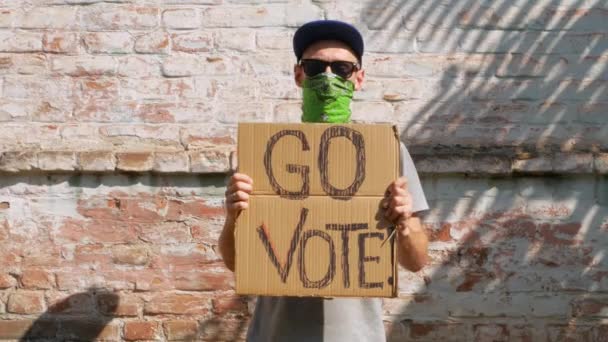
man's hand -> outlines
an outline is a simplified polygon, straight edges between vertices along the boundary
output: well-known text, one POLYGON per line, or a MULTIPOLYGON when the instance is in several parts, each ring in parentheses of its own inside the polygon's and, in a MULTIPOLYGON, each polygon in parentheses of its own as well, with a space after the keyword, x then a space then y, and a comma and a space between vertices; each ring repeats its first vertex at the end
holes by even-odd
POLYGON ((219 251, 228 269, 234 271, 235 267, 235 250, 234 231, 237 217, 241 211, 249 208, 249 198, 253 188, 253 182, 251 178, 244 174, 236 173, 230 178, 225 195, 226 218, 222 232, 219 239, 219 251))
POLYGON ((384 200, 383 200, 382 205, 385 210, 385 215, 388 220, 392 222, 402 235, 409 235, 408 220, 412 215, 412 199, 407 187, 407 180, 405 177, 401 177, 389 185, 386 191, 384 200))
POLYGON ((417 216, 412 215, 413 204, 411 195, 407 187, 407 178, 401 177, 388 186, 382 205, 385 210, 385 215, 395 226, 398 235, 397 239, 398 245, 397 251, 399 263, 409 270, 415 272, 421 269, 428 261, 428 239, 425 233, 420 220, 417 216))
POLYGON ((249 198, 253 188, 253 180, 248 176, 241 173, 236 173, 230 178, 225 195, 225 204, 227 212, 227 219, 236 219, 241 211, 249 207, 249 198))

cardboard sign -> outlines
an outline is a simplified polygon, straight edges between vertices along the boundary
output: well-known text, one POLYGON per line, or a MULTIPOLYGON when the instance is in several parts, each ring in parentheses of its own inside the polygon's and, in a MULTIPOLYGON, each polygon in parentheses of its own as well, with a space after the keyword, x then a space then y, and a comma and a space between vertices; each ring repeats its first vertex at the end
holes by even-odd
POLYGON ((249 175, 254 182, 249 209, 242 212, 237 221, 235 234, 236 254, 236 292, 240 294, 306 296, 394 297, 397 289, 396 260, 393 240, 384 242, 393 228, 384 218, 380 205, 389 184, 399 177, 399 142, 394 126, 388 125, 271 124, 248 123, 239 125, 238 138, 239 172, 249 175))

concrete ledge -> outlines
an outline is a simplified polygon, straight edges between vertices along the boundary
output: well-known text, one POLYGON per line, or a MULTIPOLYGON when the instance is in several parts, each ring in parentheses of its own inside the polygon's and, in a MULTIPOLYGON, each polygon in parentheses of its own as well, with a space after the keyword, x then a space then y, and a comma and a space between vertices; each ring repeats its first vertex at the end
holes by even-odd
POLYGON ((195 150, 193 151, 169 152, 137 151, 130 152, 94 151, 77 152, 63 151, 12 151, 0 153, 0 173, 70 172, 99 173, 128 172, 141 173, 145 172, 164 173, 196 173, 200 174, 219 173, 227 173, 234 169, 233 152, 229 150, 195 150))
MULTIPOLYGON (((236 152, 226 149, 212 149, 172 152, 135 151, 131 152, 91 151, 78 152, 60 151, 9 151, 0 154, 0 173, 48 172, 85 172, 98 173, 131 172, 139 173, 150 172, 167 174, 176 173, 192 173, 197 174, 226 173, 236 170, 236 152)), ((496 151, 462 151, 450 153, 443 151, 418 151, 414 149, 410 152, 420 174, 457 174, 504 175, 519 174, 533 175, 546 174, 608 174, 608 153, 570 152, 558 152, 541 154, 519 153, 496 153, 496 151)))

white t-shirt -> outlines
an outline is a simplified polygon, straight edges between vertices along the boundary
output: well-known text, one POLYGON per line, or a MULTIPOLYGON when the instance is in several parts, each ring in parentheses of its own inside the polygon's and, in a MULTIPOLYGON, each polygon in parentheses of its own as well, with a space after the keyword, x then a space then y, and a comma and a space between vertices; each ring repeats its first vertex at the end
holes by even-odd
MULTIPOLYGON (((382 298, 330 298, 308 297, 272 297, 260 296, 257 301, 255 311, 247 335, 247 342, 359 342, 382 342, 386 341, 385 331, 382 319, 382 298)), ((401 174, 408 178, 408 186, 413 202, 413 212, 425 211, 429 208, 416 170, 412 159, 405 145, 401 144, 401 174)))

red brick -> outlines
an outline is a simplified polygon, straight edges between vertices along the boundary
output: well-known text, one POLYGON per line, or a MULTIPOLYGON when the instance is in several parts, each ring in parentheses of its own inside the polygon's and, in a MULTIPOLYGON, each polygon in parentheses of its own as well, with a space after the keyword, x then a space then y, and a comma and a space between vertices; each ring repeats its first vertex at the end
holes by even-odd
POLYGON ((149 196, 139 195, 138 197, 130 198, 125 198, 119 199, 118 205, 120 205, 120 214, 123 219, 132 221, 149 222, 157 222, 165 220, 165 213, 168 205, 168 201, 165 197, 157 196, 149 196))
POLYGON ((211 302, 210 298, 202 295, 184 294, 161 293, 154 296, 144 305, 144 313, 149 315, 164 314, 176 314, 199 315, 204 315, 211 311, 211 302))
POLYGON ((139 79, 146 79, 160 76, 160 61, 153 56, 132 55, 128 55, 120 58, 119 57, 118 76, 139 79))
POLYGON ((149 153, 145 152, 141 153, 130 152, 130 153, 116 153, 117 161, 117 169, 124 171, 137 171, 139 172, 152 170, 154 163, 154 157, 153 153, 149 153))
POLYGON ((163 323, 165 334, 168 340, 195 340, 198 335, 199 326, 197 321, 192 321, 177 320, 173 321, 168 321, 163 323))
POLYGON ((166 215, 166 219, 171 220, 184 220, 188 218, 197 218, 209 216, 223 215, 224 211, 223 207, 217 206, 209 206, 204 199, 198 199, 196 200, 170 200, 168 203, 168 210, 166 215))
POLYGON ((93 77, 116 74, 117 62, 112 56, 87 56, 79 55, 77 56, 57 56, 51 59, 51 71, 57 75, 66 75, 76 77, 89 76, 93 77))
POLYGON ((154 262, 155 267, 165 269, 169 269, 175 272, 189 272, 193 269, 199 269, 220 261, 219 255, 210 247, 200 244, 184 244, 181 246, 166 246, 162 248, 154 262))
POLYGON ((477 324, 473 326, 475 341, 493 341, 497 342, 504 341, 510 341, 509 336, 509 332, 505 324, 477 324))
POLYGON ((111 293, 104 293, 97 296, 97 305, 101 313, 107 316, 137 316, 139 313, 139 309, 141 306, 141 300, 137 297, 128 295, 111 293))
POLYGON ((139 291, 166 291, 174 289, 174 284, 163 274, 159 271, 146 271, 138 276, 134 281, 135 285, 135 289, 139 291))
POLYGON ((125 340, 129 341, 144 340, 153 340, 158 339, 159 333, 159 322, 149 321, 131 321, 125 323, 124 330, 124 336, 125 340))
MULTIPOLYGON (((125 101, 118 101, 115 99, 89 99, 89 100, 76 107, 73 114, 73 119, 83 122, 111 122, 115 120, 123 120, 118 118, 132 117, 136 107, 135 102, 125 101)), ((87 131, 82 129, 75 131, 74 135, 80 137, 87 134, 87 131)), ((112 170, 114 169, 115 165, 114 155, 112 152, 112 170)))
POLYGON ((31 170, 38 167, 37 153, 32 151, 16 151, 12 152, 4 152, 0 157, 0 170, 10 172, 24 171, 31 170))
POLYGON ((87 50, 90 53, 114 54, 119 53, 129 53, 132 49, 133 45, 133 41, 130 33, 126 32, 90 32, 84 35, 83 40, 87 50))
POLYGON ((241 341, 245 339, 247 328, 247 322, 239 319, 236 320, 232 319, 215 318, 214 318, 201 322, 200 327, 200 339, 207 341, 241 341))
POLYGON ((98 243, 96 244, 91 244, 76 246, 72 252, 74 265, 77 266, 82 266, 88 264, 109 264, 112 262, 111 253, 111 247, 104 244, 98 243))
MULTIPOLYGON (((48 56, 41 53, 39 54, 24 54, 9 56, 3 54, 0 58, 0 70, 3 74, 13 72, 21 74, 32 75, 44 74, 47 73, 47 64, 48 56)), ((8 111, 13 118, 23 118, 27 113, 31 113, 33 111, 32 106, 36 101, 28 102, 13 102, 5 98, 6 104, 15 103, 15 107, 8 107, 5 103, 2 109, 13 109, 8 111), (21 103, 21 108, 17 107, 17 103, 21 103)))
POLYGON ((429 236, 430 241, 440 241, 444 242, 451 241, 452 239, 450 234, 451 226, 453 226, 449 223, 443 223, 436 229, 435 227, 431 226, 426 226, 427 231, 430 231, 430 238, 429 236))
POLYGON ((234 277, 233 273, 221 266, 215 269, 205 268, 204 270, 187 272, 181 272, 175 275, 174 276, 172 281, 176 289, 186 291, 211 291, 230 290, 234 288, 234 277))
POLYGON ((539 337, 537 336, 538 332, 534 326, 530 325, 519 325, 517 324, 509 326, 509 341, 518 342, 532 342, 538 340, 539 337))
POLYGON ((547 325, 547 342, 573 342, 588 341, 592 341, 592 327, 590 326, 571 325, 561 324, 554 325, 547 325))
POLYGON ((48 313, 57 314, 93 314, 95 311, 94 299, 90 293, 78 293, 67 296, 63 293, 50 293, 47 299, 49 304, 48 313))
POLYGON ((22 337, 27 331, 32 324, 33 321, 29 320, 9 321, 11 320, 0 320, 0 339, 18 339, 22 337))
POLYGON ((166 27, 173 29, 192 29, 196 28, 200 26, 200 19, 196 9, 185 8, 183 9, 172 9, 163 11, 162 18, 163 16, 163 22, 166 27))
POLYGON ((544 243, 564 246, 575 245, 581 241, 576 237, 578 233, 582 227, 581 223, 562 223, 564 224, 544 225, 539 225, 539 232, 543 238, 544 243))
POLYGON ((117 245, 112 248, 113 262, 117 264, 121 264, 141 266, 147 264, 149 259, 148 254, 148 247, 143 245, 117 245))
POLYGON ((486 278, 487 280, 486 274, 478 272, 466 272, 465 271, 463 283, 459 284, 456 290, 458 292, 463 292, 472 291, 475 285, 476 285, 486 278))
POLYGON ((8 274, 0 274, 0 289, 5 289, 13 287, 17 285, 17 283, 16 279, 12 276, 8 274))
POLYGON ((87 78, 78 81, 76 94, 81 101, 85 102, 90 101, 94 103, 99 103, 100 100, 116 100, 118 97, 119 82, 117 79, 109 78, 97 79, 99 78, 87 78))
POLYGON ((0 251, 0 262, 4 265, 14 265, 16 266, 21 264, 22 260, 22 258, 19 252, 20 251, 12 250, 7 250, 3 251, 0 251))
POLYGON ((244 314, 245 316, 248 312, 248 307, 246 298, 239 296, 228 296, 224 297, 213 298, 213 310, 215 314, 219 315, 223 315, 229 313, 244 314))
POLYGON ((35 314, 43 312, 45 309, 44 297, 42 292, 34 291, 19 291, 10 295, 7 304, 7 311, 11 313, 22 314, 35 314))
POLYGON ((189 33, 173 34, 171 37, 173 44, 173 50, 176 51, 194 53, 202 52, 206 52, 210 51, 213 47, 213 38, 211 33, 201 32, 192 32, 194 33, 189 33))
POLYGON ((84 289, 92 287, 107 287, 116 290, 131 290, 134 288, 135 280, 142 274, 132 271, 107 271, 103 272, 78 269, 76 270, 70 270, 69 268, 64 271, 57 272, 57 282, 59 290, 65 290, 84 289))
POLYGON ((76 29, 78 24, 77 8, 70 6, 51 6, 49 7, 37 6, 24 11, 16 23, 18 27, 29 29, 54 29, 69 30, 76 29))
POLYGON ((166 173, 171 172, 189 172, 189 157, 187 153, 183 152, 169 152, 165 153, 161 152, 155 152, 155 161, 153 171, 166 173))
MULTIPOLYGON (((113 194, 109 197, 103 196, 93 196, 86 198, 80 199, 77 204, 77 210, 79 214, 87 218, 94 219, 98 219, 101 223, 101 220, 124 220, 123 213, 125 212, 121 210, 121 203, 122 197, 127 195, 117 194, 113 194)), ((64 222, 76 225, 83 225, 82 221, 71 219, 73 220, 65 220, 64 222)))
POLYGON ((38 52, 42 51, 42 33, 38 32, 18 32, 7 31, 3 32, 0 32, 0 52, 38 52))
POLYGON ((205 243, 213 245, 217 245, 219 237, 223 228, 224 219, 223 215, 214 216, 200 219, 198 224, 189 227, 193 238, 196 242, 205 243))
POLYGON ((78 153, 77 157, 79 170, 90 171, 114 171, 116 163, 114 155, 112 152, 98 151, 87 151, 78 153))
POLYGON ((608 299, 594 298, 587 298, 574 303, 573 315, 577 317, 608 317, 608 299))
POLYGON ((71 171, 77 169, 76 159, 76 155, 71 152, 44 151, 38 153, 38 166, 41 170, 50 171, 71 171))
POLYGON ((43 49, 45 52, 56 53, 74 54, 78 53, 79 46, 79 42, 78 35, 74 33, 60 31, 55 32, 47 32, 44 34, 42 43, 43 45, 43 49))
POLYGON ((82 22, 85 23, 85 27, 91 31, 102 30, 149 30, 159 25, 159 8, 140 6, 112 4, 100 4, 102 3, 89 6, 84 6, 82 10, 82 22))
POLYGON ((181 133, 181 140, 188 150, 201 149, 213 149, 221 146, 224 149, 228 149, 236 144, 235 136, 236 134, 226 127, 220 127, 212 129, 208 128, 207 129, 203 128, 185 127, 181 133))
POLYGON ((138 107, 137 114, 138 117, 145 122, 154 123, 175 123, 175 117, 171 112, 177 105, 170 103, 155 103, 153 104, 143 104, 138 107))
POLYGON ((141 227, 141 232, 140 239, 148 243, 161 244, 170 244, 188 242, 192 241, 190 234, 190 227, 184 222, 176 222, 173 221, 169 222, 161 222, 157 224, 146 224, 141 227))
POLYGON ((194 173, 224 173, 230 171, 231 169, 230 151, 212 150, 204 150, 200 151, 189 151, 191 170, 194 173))
POLYGON ((170 41, 169 36, 166 32, 160 31, 157 31, 138 36, 135 42, 135 51, 139 53, 143 53, 158 54, 167 53, 170 48, 170 41))
POLYGON ((120 327, 115 324, 109 324, 109 320, 106 319, 102 320, 96 320, 83 318, 81 319, 74 319, 62 320, 60 321, 59 340, 75 340, 73 339, 89 341, 97 340, 118 341, 120 340, 120 327))
POLYGON ((432 322, 424 323, 418 323, 414 322, 409 324, 410 338, 416 341, 421 340, 425 341, 432 340, 462 341, 466 341, 470 340, 469 335, 469 329, 465 324, 455 323, 432 322), (453 338, 457 336, 457 339, 453 338))
POLYGON ((40 243, 22 245, 21 255, 22 257, 22 263, 24 266, 45 268, 50 267, 58 267, 63 264, 63 259, 61 253, 62 252, 61 247, 47 242, 38 242, 40 243))
POLYGON ((55 282, 54 275, 44 270, 38 269, 29 269, 23 271, 20 279, 22 284, 24 288, 29 289, 50 289, 55 286, 55 282))
POLYGON ((58 325, 52 321, 41 319, 35 321, 29 320, 20 320, 16 321, 10 320, 0 320, 0 340, 9 339, 15 339, 26 340, 29 338, 54 338, 57 332, 58 325))
MULTIPOLYGON (((83 243, 128 243, 136 240, 138 227, 131 222, 100 220, 94 220, 86 221, 66 219, 56 232, 55 238, 60 241, 83 243)), ((86 212, 92 215, 96 215, 99 211, 91 210, 86 212)))

